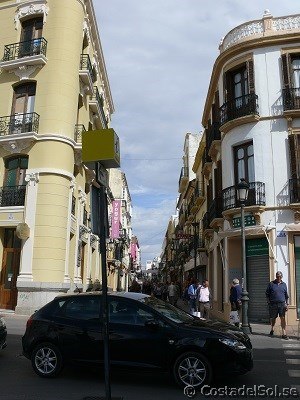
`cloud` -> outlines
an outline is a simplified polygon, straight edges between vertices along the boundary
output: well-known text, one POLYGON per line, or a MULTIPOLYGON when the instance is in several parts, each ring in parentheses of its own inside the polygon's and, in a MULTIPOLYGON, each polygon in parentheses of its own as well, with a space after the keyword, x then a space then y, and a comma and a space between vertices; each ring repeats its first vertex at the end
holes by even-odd
POLYGON ((208 2, 204 0, 98 0, 94 2, 105 60, 116 110, 112 120, 112 126, 119 135, 121 142, 121 167, 126 175, 133 201, 134 216, 132 220, 133 230, 138 237, 144 251, 143 261, 158 256, 170 216, 174 213, 176 200, 178 193, 178 183, 182 162, 184 137, 186 132, 198 133, 202 131, 201 122, 202 114, 213 65, 219 53, 218 46, 221 39, 232 29, 238 25, 251 20, 261 19, 265 9, 269 8, 274 16, 297 14, 299 10, 299 1, 277 2, 269 0, 253 0, 249 3, 236 0, 215 0, 208 2))

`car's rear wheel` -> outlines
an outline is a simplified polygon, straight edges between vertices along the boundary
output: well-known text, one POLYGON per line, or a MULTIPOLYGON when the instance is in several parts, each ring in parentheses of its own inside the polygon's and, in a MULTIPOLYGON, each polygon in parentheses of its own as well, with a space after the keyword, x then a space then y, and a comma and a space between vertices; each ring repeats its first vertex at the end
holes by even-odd
POLYGON ((61 353, 57 346, 51 343, 42 343, 37 346, 33 350, 31 358, 32 366, 34 370, 38 375, 42 377, 51 378, 57 376, 60 372, 63 366, 63 361, 61 353))
POLYGON ((186 352, 179 356, 175 361, 173 371, 176 382, 181 386, 192 386, 195 388, 199 388, 205 384, 207 384, 211 381, 212 375, 212 370, 209 362, 202 354, 195 352, 186 352))

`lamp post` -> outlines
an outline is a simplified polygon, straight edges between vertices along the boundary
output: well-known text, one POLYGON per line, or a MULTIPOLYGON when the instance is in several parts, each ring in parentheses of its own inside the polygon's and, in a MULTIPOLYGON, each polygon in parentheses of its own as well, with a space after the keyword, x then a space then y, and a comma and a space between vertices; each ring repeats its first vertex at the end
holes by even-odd
POLYGON ((246 260, 246 256, 245 233, 244 208, 248 195, 249 185, 243 177, 237 185, 237 197, 240 203, 241 211, 241 232, 242 254, 242 273, 243 277, 242 288, 242 328, 243 332, 248 334, 251 333, 251 329, 250 325, 248 321, 248 305, 249 299, 247 289, 247 279, 246 260))

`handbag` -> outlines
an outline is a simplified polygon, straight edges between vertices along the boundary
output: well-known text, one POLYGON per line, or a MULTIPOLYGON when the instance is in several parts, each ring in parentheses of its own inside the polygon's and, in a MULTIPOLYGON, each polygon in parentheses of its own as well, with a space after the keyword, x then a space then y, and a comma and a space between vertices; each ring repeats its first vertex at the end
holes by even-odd
POLYGON ((237 310, 233 311, 231 311, 229 315, 229 323, 231 324, 235 324, 240 322, 239 315, 237 310))

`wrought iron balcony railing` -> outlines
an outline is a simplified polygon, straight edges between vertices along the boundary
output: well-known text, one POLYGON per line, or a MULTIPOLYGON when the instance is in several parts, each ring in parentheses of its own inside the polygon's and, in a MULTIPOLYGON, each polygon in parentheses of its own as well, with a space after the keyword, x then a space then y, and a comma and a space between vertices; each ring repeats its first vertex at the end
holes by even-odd
POLYGON ((90 75, 92 82, 95 82, 97 79, 96 73, 93 67, 88 54, 81 54, 80 63, 80 70, 87 70, 90 75))
POLYGON ((293 178, 289 180, 289 190, 290 200, 290 204, 296 203, 300 203, 300 179, 298 178, 293 178))
POLYGON ((93 93, 90 97, 91 102, 92 101, 96 101, 98 104, 100 112, 100 117, 102 126, 107 129, 108 127, 107 122, 104 111, 104 102, 102 97, 99 93, 97 86, 94 86, 93 93))
POLYGON ((86 226, 87 226, 88 222, 88 213, 86 209, 84 209, 83 216, 83 225, 86 226))
POLYGON ((209 152, 209 150, 213 141, 216 140, 220 140, 221 138, 221 134, 219 129, 220 125, 220 123, 213 123, 206 131, 206 146, 209 152))
POLYGON ((76 143, 82 143, 82 133, 86 131, 86 129, 84 125, 82 124, 77 124, 75 125, 74 134, 74 139, 76 143))
POLYGON ((284 111, 291 110, 300 110, 300 88, 286 88, 285 90, 284 88, 282 92, 283 96, 283 107, 284 111))
POLYGON ((25 201, 26 185, 22 185, 18 186, 5 186, 1 188, 0 189, 0 205, 1 207, 12 206, 23 206, 25 203, 25 201))
POLYGON ((16 43, 7 45, 4 46, 4 55, 2 61, 10 61, 22 58, 22 57, 26 57, 38 55, 42 55, 46 56, 47 46, 47 40, 42 37, 35 39, 16 43))
POLYGON ((16 114, 8 116, 0 117, 0 136, 3 136, 13 134, 17 134, 31 132, 38 132, 39 122, 40 117, 37 113, 33 112, 34 113, 16 114))
POLYGON ((202 164, 204 167, 205 162, 206 163, 212 162, 211 156, 208 154, 209 148, 206 144, 206 146, 202 156, 202 164))
POLYGON ((218 197, 214 199, 209 206, 208 210, 208 214, 209 224, 216 218, 222 218, 222 210, 223 212, 222 205, 222 198, 220 197, 218 197))
POLYGON ((189 241, 188 243, 189 247, 189 251, 191 254, 192 250, 194 252, 196 246, 196 249, 200 248, 204 248, 205 246, 204 240, 202 236, 200 235, 201 236, 196 236, 196 238, 192 237, 189 241))
POLYGON ((75 215, 76 207, 76 198, 73 194, 72 199, 71 213, 74 215, 75 215))
POLYGON ((229 121, 242 117, 250 115, 259 115, 258 110, 258 97, 255 93, 242 96, 238 97, 225 103, 220 107, 220 121, 222 125, 229 121))
MULTIPOLYGON (((249 182, 249 188, 248 197, 245 203, 246 206, 265 206, 266 203, 265 198, 265 183, 261 182, 249 182)), ((222 191, 222 195, 223 211, 234 208, 240 207, 240 203, 237 198, 236 186, 230 186, 222 191)))

